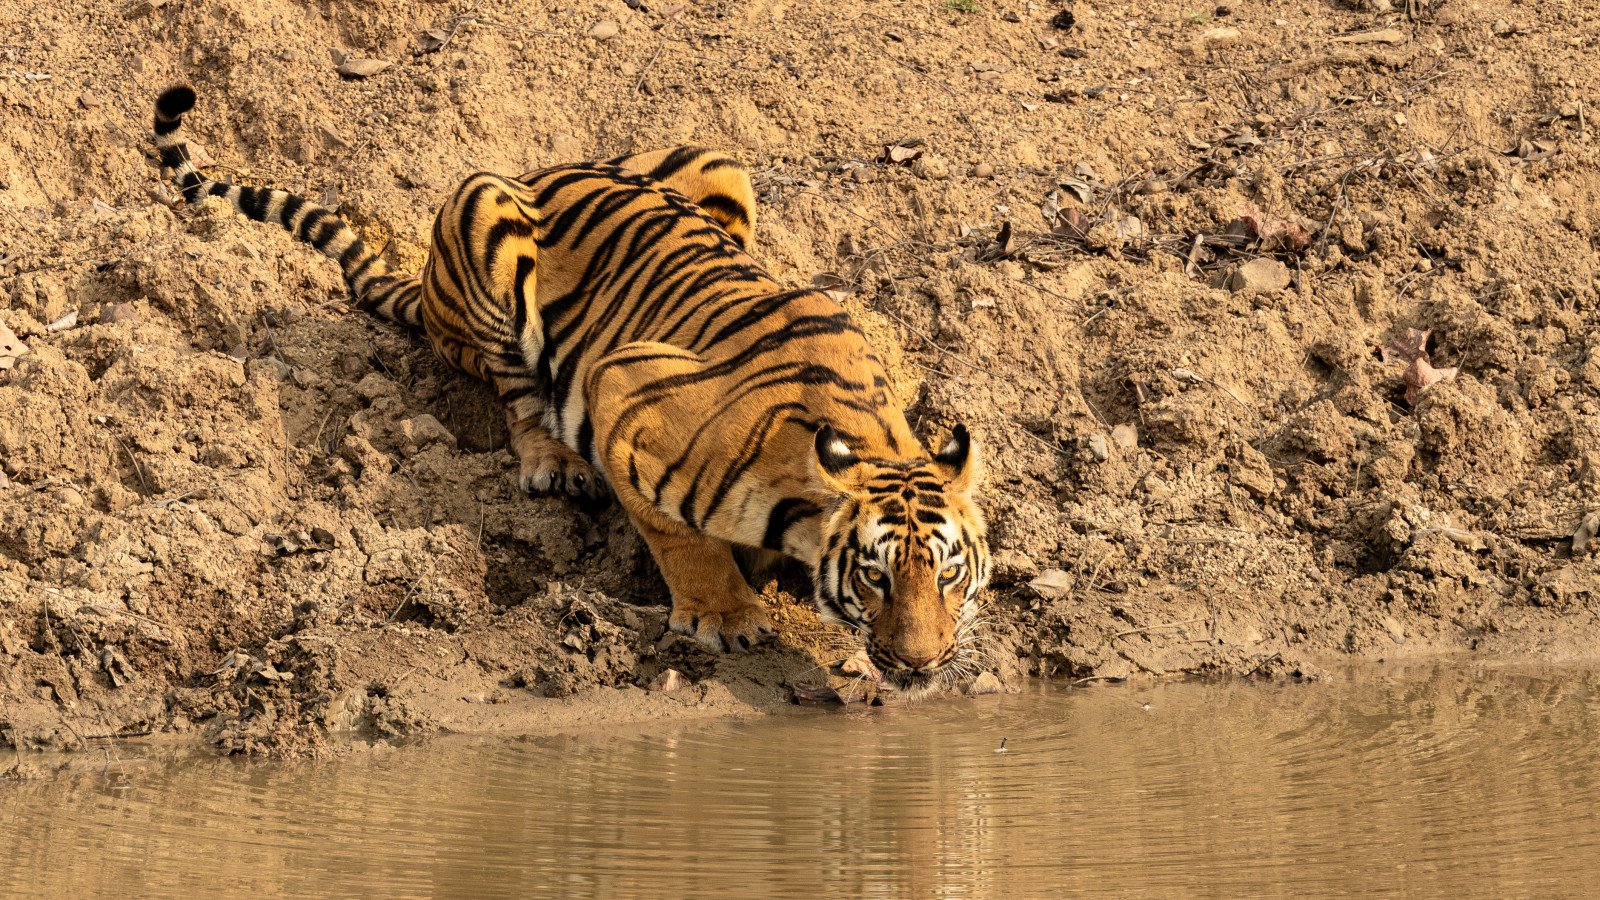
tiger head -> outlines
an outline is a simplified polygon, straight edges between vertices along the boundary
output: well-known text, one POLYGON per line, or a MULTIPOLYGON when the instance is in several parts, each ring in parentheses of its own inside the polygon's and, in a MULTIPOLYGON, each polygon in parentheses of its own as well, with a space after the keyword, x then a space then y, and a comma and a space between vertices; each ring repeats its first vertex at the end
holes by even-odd
POLYGON ((982 478, 979 455, 964 426, 957 426, 949 443, 929 461, 862 458, 850 450, 830 425, 816 433, 811 473, 816 492, 828 499, 813 578, 816 602, 825 620, 848 625, 865 638, 868 657, 892 684, 913 695, 973 672, 980 607, 978 596, 990 574, 984 519, 971 494, 982 478))

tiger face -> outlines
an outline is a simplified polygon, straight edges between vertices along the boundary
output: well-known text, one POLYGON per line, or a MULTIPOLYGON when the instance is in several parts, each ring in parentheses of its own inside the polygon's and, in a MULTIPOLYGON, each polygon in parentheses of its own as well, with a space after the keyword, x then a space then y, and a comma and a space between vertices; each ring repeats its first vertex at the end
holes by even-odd
POLYGON ((850 626, 865 638, 868 656, 877 668, 900 689, 914 695, 975 671, 980 606, 978 595, 990 575, 984 520, 971 495, 982 477, 978 454, 964 426, 957 426, 949 443, 930 460, 863 459, 851 451, 830 426, 817 432, 813 465, 813 482, 829 500, 813 577, 816 602, 825 619, 850 626))

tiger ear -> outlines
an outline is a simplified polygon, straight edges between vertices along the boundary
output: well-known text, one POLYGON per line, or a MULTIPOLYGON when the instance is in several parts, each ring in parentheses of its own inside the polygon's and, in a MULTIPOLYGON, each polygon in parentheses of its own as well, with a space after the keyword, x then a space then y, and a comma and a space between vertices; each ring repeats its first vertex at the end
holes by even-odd
POLYGON ((981 484, 984 474, 980 452, 964 425, 959 424, 954 427, 950 441, 934 457, 935 462, 946 469, 951 491, 968 495, 981 484))
POLYGON ((831 425, 824 424, 815 435, 810 465, 812 480, 828 493, 841 495, 859 493, 859 487, 850 471, 862 461, 848 448, 831 425))

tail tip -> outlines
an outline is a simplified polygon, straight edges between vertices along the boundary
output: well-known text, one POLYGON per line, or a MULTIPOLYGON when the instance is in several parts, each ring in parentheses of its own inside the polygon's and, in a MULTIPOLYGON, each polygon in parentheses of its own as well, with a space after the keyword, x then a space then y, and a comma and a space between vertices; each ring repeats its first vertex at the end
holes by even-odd
POLYGON ((186 85, 177 85, 169 88, 160 95, 156 102, 157 111, 165 119, 174 119, 188 112, 194 107, 196 100, 196 95, 193 89, 186 85))

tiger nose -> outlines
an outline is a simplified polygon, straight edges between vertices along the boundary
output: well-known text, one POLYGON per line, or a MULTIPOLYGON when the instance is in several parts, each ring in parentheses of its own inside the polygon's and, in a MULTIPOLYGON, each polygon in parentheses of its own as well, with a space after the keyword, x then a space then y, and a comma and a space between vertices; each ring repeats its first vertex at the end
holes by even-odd
POLYGON ((912 668, 920 668, 931 662, 937 658, 937 654, 920 657, 913 657, 902 655, 898 656, 900 660, 912 668))

